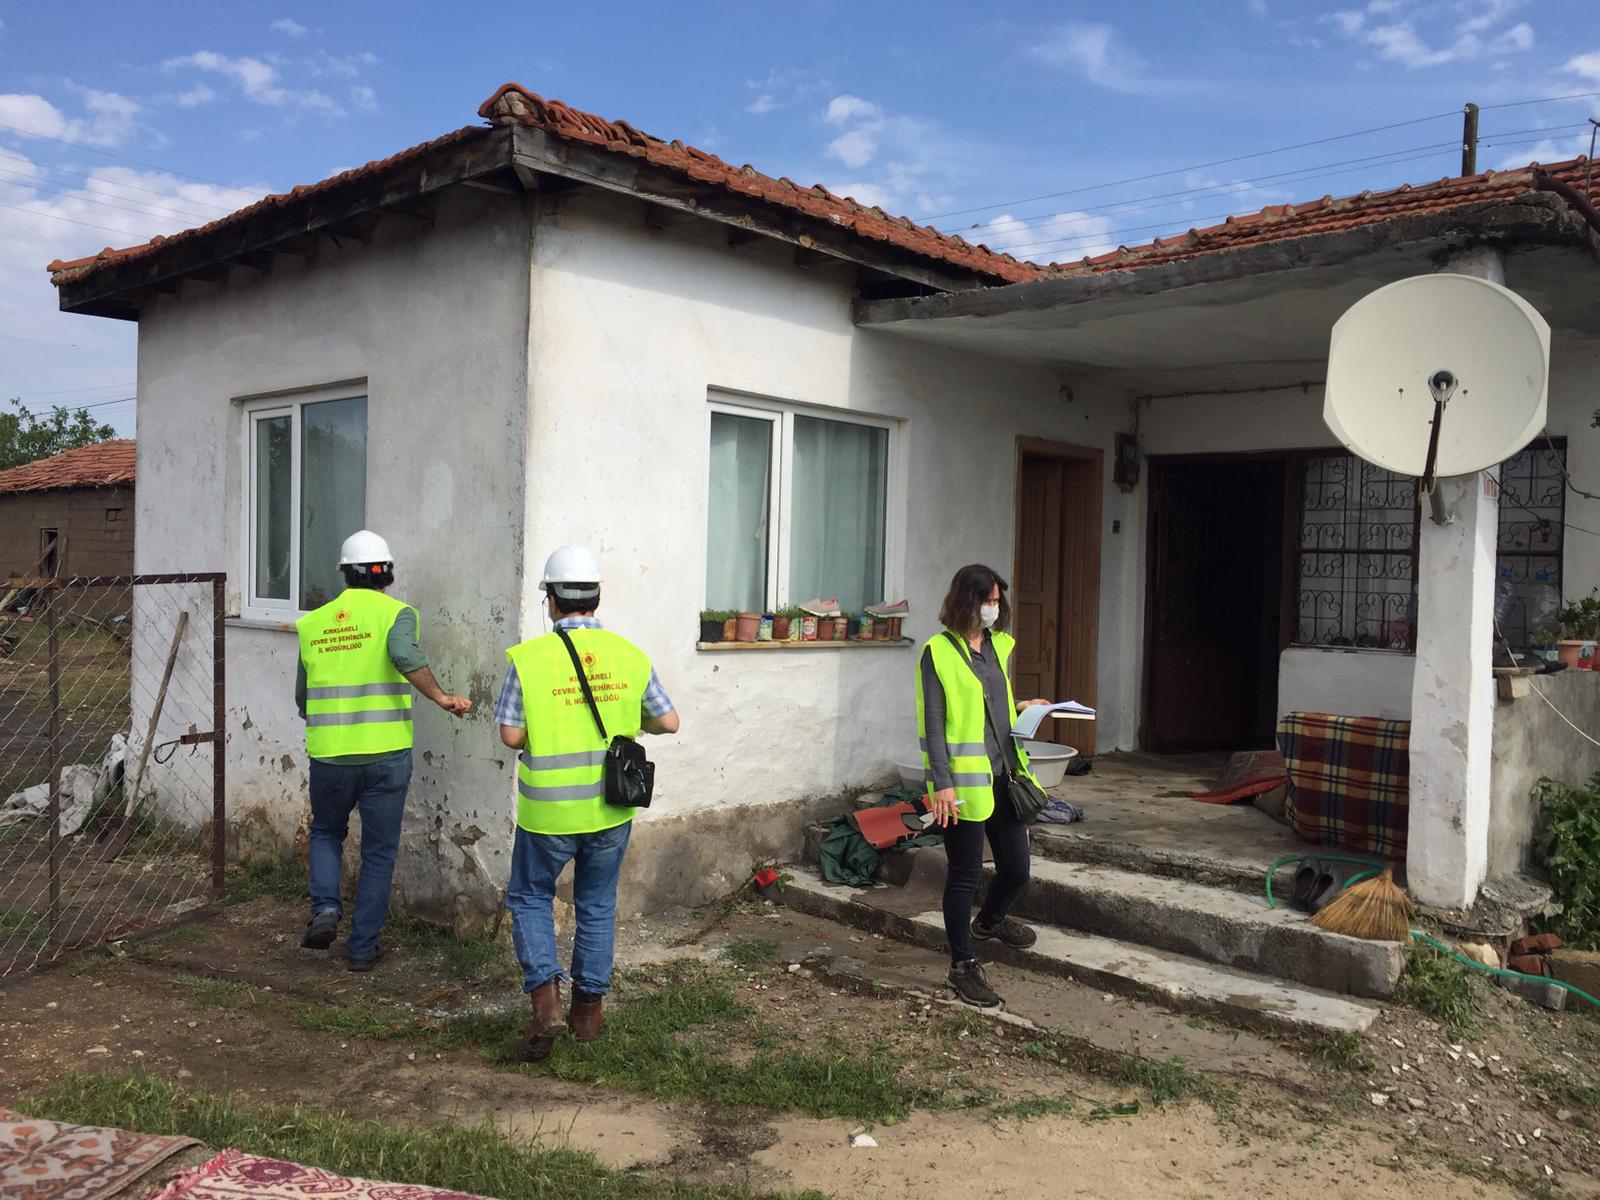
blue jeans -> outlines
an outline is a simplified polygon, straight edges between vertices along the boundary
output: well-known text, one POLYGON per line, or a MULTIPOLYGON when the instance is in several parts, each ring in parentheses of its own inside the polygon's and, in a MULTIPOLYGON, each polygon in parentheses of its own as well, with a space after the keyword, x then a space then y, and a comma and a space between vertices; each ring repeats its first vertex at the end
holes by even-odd
POLYGON ((412 754, 407 750, 376 762, 359 766, 310 761, 309 890, 312 914, 331 911, 342 916, 341 885, 341 856, 352 810, 359 809, 361 824, 361 861, 347 950, 352 958, 367 958, 377 951, 379 933, 387 916, 406 794, 412 772, 412 754))
POLYGON ((551 980, 566 978, 558 962, 552 906, 558 879, 568 862, 574 862, 574 903, 576 914, 571 978, 577 989, 597 998, 609 991, 615 941, 616 895, 620 870, 631 832, 631 820, 610 830, 574 835, 535 834, 517 827, 506 900, 513 919, 513 940, 524 977, 524 990, 528 993, 551 980))

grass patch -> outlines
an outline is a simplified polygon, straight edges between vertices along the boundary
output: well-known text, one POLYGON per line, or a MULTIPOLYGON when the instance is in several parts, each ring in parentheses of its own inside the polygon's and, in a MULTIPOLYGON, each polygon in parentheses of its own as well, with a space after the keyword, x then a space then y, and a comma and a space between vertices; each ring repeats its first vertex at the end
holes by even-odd
POLYGON ((268 897, 290 900, 304 900, 307 895, 307 878, 305 870, 298 864, 282 860, 257 859, 237 865, 229 874, 227 880, 227 896, 230 902, 237 903, 268 897))
POLYGON ((750 969, 773 961, 779 947, 775 940, 764 938, 743 938, 732 943, 722 951, 722 956, 730 965, 743 969, 750 969))
POLYGON ((1484 1002, 1480 984, 1469 969, 1425 943, 1413 941, 1406 949, 1406 962, 1396 994, 1398 1000, 1422 1010, 1441 1020, 1455 1036, 1463 1036, 1471 1032, 1480 1017, 1484 1002))
POLYGON ((245 982, 183 973, 172 977, 173 986, 177 988, 191 1001, 206 1007, 233 1008, 253 1001, 253 988, 245 982))
POLYGON ((995 1106, 991 1111, 991 1117, 995 1122, 1008 1121, 1023 1123, 1042 1117, 1070 1115, 1076 1109, 1077 1099, 1070 1096, 1056 1097, 1031 1097, 1005 1104, 995 1106))
POLYGON ((491 935, 468 938, 457 937, 451 930, 411 918, 392 918, 385 926, 384 939, 391 944, 404 948, 428 959, 437 973, 448 979, 462 983, 477 983, 487 979, 515 973, 514 952, 491 935))
POLYGON ((1313 1046, 1311 1052, 1317 1058, 1330 1065, 1346 1071, 1354 1072, 1369 1071, 1373 1068, 1372 1060, 1367 1056, 1365 1040, 1360 1032, 1346 1031, 1320 1041, 1313 1046))
POLYGON ((1202 1031, 1209 1029, 1209 1025, 1205 1017, 1195 1016, 1188 1019, 1185 1023, 1189 1028, 1202 1031))
POLYGON ((1543 1092, 1556 1101, 1566 1103, 1581 1111, 1592 1111, 1600 1107, 1600 1084, 1572 1069, 1559 1070, 1536 1064, 1523 1069, 1521 1073, 1523 1082, 1533 1089, 1543 1092))
POLYGON ((332 1005, 294 1000, 257 989, 245 982, 179 973, 171 982, 192 1003, 211 1008, 234 1008, 254 1006, 280 1013, 303 1029, 349 1039, 390 1040, 422 1038, 440 1033, 443 1027, 438 1023, 374 1001, 363 1001, 352 1004, 332 1005))
POLYGON ((680 1180, 609 1170, 587 1154, 561 1149, 547 1149, 511 1139, 491 1125, 473 1127, 451 1123, 429 1130, 410 1129, 306 1106, 250 1105, 222 1097, 181 1089, 153 1077, 71 1075, 18 1102, 21 1109, 40 1119, 134 1129, 156 1134, 192 1136, 212 1147, 237 1147, 254 1154, 321 1167, 341 1174, 398 1181, 513 1200, 752 1200, 761 1195, 739 1187, 707 1186, 680 1180))
POLYGON ((1239 1097, 1238 1089, 1194 1071, 1180 1055, 1160 1060, 1150 1059, 1136 1053, 1127 1053, 1121 1059, 1112 1077, 1119 1083, 1140 1086, 1147 1090, 1153 1103, 1160 1106, 1169 1101, 1197 1099, 1205 1102, 1220 1115, 1227 1115, 1237 1106, 1239 1097))

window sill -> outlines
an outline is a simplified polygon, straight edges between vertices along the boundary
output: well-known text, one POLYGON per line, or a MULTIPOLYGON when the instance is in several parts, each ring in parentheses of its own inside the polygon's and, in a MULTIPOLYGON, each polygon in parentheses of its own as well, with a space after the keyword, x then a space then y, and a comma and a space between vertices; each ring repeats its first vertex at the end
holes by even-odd
POLYGON ((903 637, 899 639, 827 641, 775 641, 694 643, 698 652, 747 651, 776 651, 780 652, 801 651, 865 649, 877 648, 884 649, 914 645, 913 639, 903 637))
POLYGON ((1362 647, 1291 643, 1285 650, 1296 651, 1318 652, 1328 654, 1348 654, 1381 655, 1407 657, 1415 657, 1415 650, 1389 647, 1362 647))
POLYGON ((224 623, 226 627, 288 633, 293 634, 298 633, 295 624, 291 621, 285 622, 253 617, 230 616, 225 618, 224 623))

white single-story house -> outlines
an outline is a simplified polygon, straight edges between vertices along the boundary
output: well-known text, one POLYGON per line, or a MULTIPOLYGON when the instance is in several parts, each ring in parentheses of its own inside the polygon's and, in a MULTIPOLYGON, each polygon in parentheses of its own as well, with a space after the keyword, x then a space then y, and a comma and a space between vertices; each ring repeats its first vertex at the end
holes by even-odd
POLYGON ((625 880, 630 910, 726 893, 761 859, 790 856, 825 797, 884 778, 914 741, 913 662, 955 568, 984 560, 1010 575, 1022 639, 1018 689, 1093 704, 1099 721, 1065 723, 1084 750, 1230 750, 1270 745, 1278 715, 1305 709, 1412 719, 1409 885, 1426 902, 1468 905, 1488 874, 1518 869, 1529 842, 1528 771, 1578 769, 1587 744, 1496 759, 1496 730, 1542 705, 1496 703, 1490 658, 1496 629, 1524 643, 1557 602, 1600 586, 1600 502, 1567 486, 1599 493, 1600 219, 1581 193, 1584 160, 1282 207, 1073 264, 1035 265, 506 86, 467 128, 181 234, 51 267, 64 310, 138 321, 138 572, 227 570, 228 804, 242 835, 291 846, 302 826, 307 766, 293 698, 295 617, 330 594, 339 539, 364 525, 388 537, 437 676, 477 704, 462 723, 422 705, 398 890, 407 907, 470 926, 495 910, 508 866, 515 771, 491 720, 506 647, 541 630, 539 566, 556 545, 587 543, 606 565, 603 617, 649 652, 684 721, 681 736, 649 742, 659 770, 656 805, 640 818, 625 880), (1328 331, 1347 306, 1387 281, 1450 269, 1499 278, 1539 309, 1554 330, 1547 435, 1486 477, 1443 481, 1458 521, 1439 527, 1419 514, 1415 484, 1352 459, 1322 423, 1328 331), (820 595, 851 609, 907 598, 906 639, 732 649, 698 640, 701 609, 772 610, 820 595))

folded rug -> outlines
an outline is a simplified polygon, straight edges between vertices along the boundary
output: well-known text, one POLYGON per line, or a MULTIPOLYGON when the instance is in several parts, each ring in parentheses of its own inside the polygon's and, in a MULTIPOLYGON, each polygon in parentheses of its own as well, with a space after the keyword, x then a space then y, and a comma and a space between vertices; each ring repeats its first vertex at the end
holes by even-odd
POLYGON ((0 1196, 8 1200, 100 1200, 118 1193, 182 1150, 197 1143, 191 1138, 154 1136, 113 1129, 34 1120, 0 1106, 0 1196))
POLYGON ((1205 803, 1228 804, 1267 792, 1286 783, 1288 777, 1284 758, 1277 749, 1239 752, 1231 756, 1215 789, 1194 794, 1192 798, 1205 803))
POLYGON ((225 1150, 196 1170, 185 1173, 150 1200, 359 1200, 487 1200, 483 1197, 423 1185, 383 1182, 341 1176, 319 1168, 250 1155, 235 1149, 225 1150))

